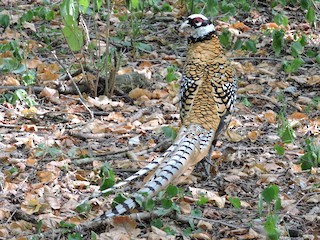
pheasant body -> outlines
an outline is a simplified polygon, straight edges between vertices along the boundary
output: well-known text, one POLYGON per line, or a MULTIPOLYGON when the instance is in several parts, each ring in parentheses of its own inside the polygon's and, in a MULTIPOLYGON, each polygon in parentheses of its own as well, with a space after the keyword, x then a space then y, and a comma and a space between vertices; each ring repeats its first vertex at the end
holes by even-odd
POLYGON ((230 63, 225 57, 218 38, 215 34, 215 30, 213 25, 205 16, 198 14, 193 14, 182 24, 181 28, 191 27, 193 32, 191 36, 188 40, 188 47, 185 65, 181 82, 180 97, 180 112, 182 125, 176 139, 173 144, 163 155, 156 159, 145 168, 123 182, 116 185, 116 187, 121 186, 136 178, 146 173, 151 169, 156 169, 152 177, 142 188, 123 203, 118 205, 111 211, 93 220, 98 221, 114 216, 122 214, 131 209, 135 208, 138 202, 142 202, 149 198, 153 197, 170 184, 176 184, 188 175, 194 169, 195 165, 208 155, 210 157, 212 146, 213 143, 226 125, 236 99, 236 92, 237 88, 235 72, 230 63))

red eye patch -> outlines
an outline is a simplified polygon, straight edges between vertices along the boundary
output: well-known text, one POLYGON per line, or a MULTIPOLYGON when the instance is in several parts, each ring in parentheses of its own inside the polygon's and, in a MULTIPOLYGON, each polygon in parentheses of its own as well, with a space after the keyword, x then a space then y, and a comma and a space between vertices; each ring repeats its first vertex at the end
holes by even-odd
POLYGON ((199 17, 197 18, 195 18, 194 21, 196 23, 203 22, 203 19, 199 17))

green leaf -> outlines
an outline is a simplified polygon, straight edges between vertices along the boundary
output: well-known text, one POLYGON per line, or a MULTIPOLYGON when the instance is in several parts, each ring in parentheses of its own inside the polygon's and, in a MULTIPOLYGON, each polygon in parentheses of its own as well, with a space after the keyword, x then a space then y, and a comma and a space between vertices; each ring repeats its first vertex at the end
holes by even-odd
POLYGON ((284 147, 278 144, 275 144, 273 148, 275 150, 279 156, 283 156, 285 152, 285 151, 284 147))
MULTIPOLYGON (((90 239, 91 240, 98 240, 98 235, 93 231, 91 231, 90 236, 91 234, 90 239)), ((99 239, 100 239, 100 238, 99 237, 99 239)))
POLYGON ((195 203, 197 203, 197 205, 201 206, 206 204, 208 202, 208 198, 204 197, 205 196, 200 196, 199 200, 195 203))
POLYGON ((36 82, 36 71, 35 71, 31 69, 32 70, 29 70, 25 73, 22 75, 22 83, 26 86, 34 85, 36 82))
POLYGON ((303 53, 303 48, 302 44, 298 41, 297 42, 293 42, 291 45, 290 50, 291 48, 291 55, 295 57, 297 57, 301 54, 303 53))
POLYGON ((90 212, 92 208, 90 204, 84 203, 82 204, 81 204, 76 207, 76 211, 79 213, 86 213, 90 212))
POLYGON ((300 42, 302 46, 304 46, 308 44, 308 39, 306 35, 304 34, 303 33, 300 39, 299 38, 299 42, 300 42))
POLYGON ((276 56, 280 56, 279 55, 284 45, 284 31, 282 30, 274 30, 272 34, 272 48, 274 51, 276 56))
POLYGON ((251 107, 252 105, 252 104, 247 97, 242 97, 241 103, 245 106, 247 107, 251 107))
POLYGON ((103 3, 102 0, 94 0, 94 3, 97 11, 100 11, 102 4, 103 3))
POLYGON ((155 218, 157 219, 153 219, 151 222, 151 225, 156 227, 160 229, 163 227, 163 223, 161 219, 159 218, 155 218))
POLYGON ((234 50, 238 50, 242 48, 242 44, 243 44, 242 40, 238 39, 237 39, 234 45, 234 50))
POLYGON ((288 25, 288 19, 287 17, 282 14, 284 13, 278 13, 278 14, 274 16, 274 22, 279 25, 283 25, 284 27, 288 25))
POLYGON ((173 203, 170 199, 164 198, 162 198, 161 201, 161 205, 164 209, 168 209, 172 207, 173 203))
POLYGON ((189 237, 191 235, 192 231, 193 230, 189 227, 185 228, 183 231, 183 235, 189 237))
POLYGON ((145 210, 150 212, 151 211, 155 208, 155 203, 153 199, 147 199, 147 200, 142 203, 144 204, 142 204, 145 210))
POLYGON ((108 163, 106 163, 101 167, 100 171, 99 176, 102 177, 103 181, 100 187, 101 192, 102 191, 111 187, 115 184, 115 176, 113 171, 108 163))
POLYGON ((301 7, 303 10, 307 10, 310 6, 311 5, 311 1, 309 0, 301 0, 301 7))
POLYGON ((121 194, 117 194, 115 198, 114 198, 112 203, 112 207, 114 207, 119 204, 123 203, 127 198, 126 198, 121 194))
POLYGON ((83 240, 82 235, 81 237, 81 233, 77 232, 75 233, 69 234, 67 239, 70 240, 83 240))
POLYGON ((239 209, 240 209, 241 205, 240 199, 236 197, 229 197, 228 199, 233 206, 234 208, 239 209))
POLYGON ((27 97, 27 92, 25 90, 21 89, 17 89, 17 91, 16 89, 13 95, 12 100, 12 102, 10 103, 14 104, 18 101, 20 101, 24 99, 25 99, 26 95, 27 97))
POLYGON ((72 223, 68 223, 64 221, 62 221, 59 223, 60 227, 65 228, 75 228, 76 226, 76 225, 72 223))
POLYGON ((74 25, 73 27, 66 25, 62 30, 63 34, 65 37, 69 46, 72 51, 77 51, 81 50, 81 49, 84 44, 84 36, 82 31, 79 27, 74 25))
POLYGON ((320 53, 318 56, 317 54, 316 61, 318 63, 320 63, 320 53))
POLYGON ((171 66, 167 67, 167 69, 166 82, 169 83, 173 81, 178 79, 179 77, 179 75, 178 75, 176 66, 171 66))
POLYGON ((90 3, 90 0, 79 0, 79 9, 81 13, 86 13, 90 3))
POLYGON ((277 185, 271 185, 269 186, 263 190, 262 195, 264 200, 269 204, 273 201, 271 200, 276 200, 278 198, 279 188, 277 185))
POLYGON ((37 234, 41 233, 41 231, 43 224, 43 220, 41 220, 37 222, 36 227, 36 232, 37 234))
POLYGON ((131 3, 131 7, 135 9, 137 9, 139 5, 139 0, 130 0, 131 3))
POLYGON ((165 126, 161 128, 162 132, 164 133, 166 138, 171 138, 172 140, 173 141, 174 141, 177 135, 177 134, 176 130, 172 127, 168 126, 165 126))
POLYGON ((247 40, 245 43, 246 49, 254 53, 258 52, 257 51, 256 45, 256 41, 252 40, 247 40))
POLYGON ((163 231, 167 233, 169 235, 175 235, 176 233, 174 230, 169 227, 165 227, 164 229, 163 227, 163 231))
POLYGON ((37 104, 35 100, 32 98, 28 96, 25 98, 25 103, 26 103, 28 107, 35 106, 37 104))
POLYGON ((303 67, 304 61, 299 57, 297 59, 296 57, 293 61, 289 62, 286 62, 285 60, 284 65, 284 70, 289 73, 291 73, 297 71, 302 65, 303 67))
POLYGON ((10 19, 9 15, 5 14, 0 14, 0 26, 2 26, 4 28, 8 27, 10 24, 10 19))
POLYGON ((173 185, 169 185, 166 190, 166 193, 168 198, 172 198, 176 196, 177 196, 178 192, 178 188, 177 187, 173 185))
POLYGON ((221 35, 219 35, 219 39, 221 43, 223 46, 224 47, 228 49, 231 47, 231 43, 232 39, 231 38, 231 34, 227 29, 223 29, 223 31, 221 35))
POLYGON ((315 20, 316 16, 315 14, 315 10, 313 6, 310 6, 308 9, 307 13, 306 14, 306 19, 311 25, 315 20))
POLYGON ((268 238, 268 239, 275 240, 279 239, 280 235, 280 232, 278 228, 277 229, 278 216, 276 215, 268 215, 266 221, 264 225, 264 228, 267 234, 268 238))
POLYGON ((137 48, 143 51, 146 51, 151 52, 153 49, 151 45, 140 42, 139 41, 136 45, 137 48))
POLYGON ((274 209, 275 211, 279 211, 281 208, 281 199, 279 198, 277 198, 275 202, 274 209))
POLYGON ((65 0, 61 3, 60 8, 60 14, 62 17, 63 22, 66 26, 67 25, 72 28, 78 25, 79 9, 78 0, 65 0))

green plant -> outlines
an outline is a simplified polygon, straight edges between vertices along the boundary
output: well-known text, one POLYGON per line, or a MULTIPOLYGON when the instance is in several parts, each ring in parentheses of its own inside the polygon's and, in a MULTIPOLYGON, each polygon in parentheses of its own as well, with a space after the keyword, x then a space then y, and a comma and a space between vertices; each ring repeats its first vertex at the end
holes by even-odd
POLYGON ((234 208, 239 209, 240 209, 241 205, 241 202, 239 198, 235 197, 229 197, 228 199, 233 206, 234 208))
POLYGON ((175 128, 168 126, 165 126, 161 127, 162 132, 164 133, 166 138, 171 138, 172 141, 174 141, 177 135, 177 132, 175 128))
POLYGON ((100 176, 102 180, 102 185, 101 183, 100 190, 102 191, 111 187, 115 184, 115 177, 114 172, 111 167, 109 163, 103 163, 105 164, 101 167, 99 175, 100 176))
POLYGON ((275 240, 279 239, 280 235, 280 231, 278 227, 279 218, 278 211, 280 210, 281 206, 281 200, 279 197, 279 187, 276 185, 270 185, 263 190, 262 194, 259 195, 258 210, 261 217, 263 213, 264 203, 265 201, 266 205, 267 211, 265 218, 264 228, 266 232, 268 239, 275 240))
POLYGON ((4 53, 3 54, 5 57, 0 58, 0 72, 6 73, 9 72, 13 73, 18 74, 22 73, 26 71, 26 65, 21 62, 25 59, 23 53, 20 49, 19 43, 16 41, 10 41, 8 42, 0 45, 0 53, 4 53))
POLYGON ((49 155, 52 158, 58 158, 56 157, 64 155, 62 150, 55 146, 48 146, 43 143, 40 143, 35 150, 35 155, 36 157, 40 157, 44 158, 49 155))
POLYGON ((179 76, 177 72, 177 67, 173 65, 172 66, 168 66, 167 69, 166 82, 169 83, 175 80, 179 79, 179 76))
POLYGON ((300 157, 299 163, 301 163, 301 167, 303 170, 307 170, 312 168, 313 167, 318 167, 320 163, 320 146, 315 143, 314 140, 307 138, 305 141, 304 155, 300 157))
POLYGON ((18 102, 23 102, 29 107, 34 106, 36 103, 34 99, 30 96, 28 94, 24 89, 18 89, 13 92, 15 93, 8 93, 0 94, 0 103, 8 102, 9 103, 14 105, 18 102))
POLYGON ((246 96, 242 96, 244 97, 241 97, 241 104, 243 104, 245 106, 250 108, 251 106, 252 108, 252 103, 250 102, 246 96))

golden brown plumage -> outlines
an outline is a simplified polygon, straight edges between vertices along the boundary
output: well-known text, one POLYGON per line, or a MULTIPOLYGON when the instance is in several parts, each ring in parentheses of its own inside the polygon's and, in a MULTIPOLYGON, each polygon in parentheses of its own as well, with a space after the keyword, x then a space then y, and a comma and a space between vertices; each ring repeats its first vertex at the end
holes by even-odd
POLYGON ((136 199, 143 201, 154 196, 170 184, 177 184, 183 174, 184 178, 192 171, 196 164, 209 154, 213 142, 225 125, 228 116, 231 112, 236 98, 236 91, 237 89, 235 72, 226 58, 224 54, 218 38, 215 34, 215 30, 213 24, 205 17, 199 14, 195 14, 188 17, 187 21, 182 24, 181 28, 191 27, 193 32, 188 41, 188 47, 186 61, 181 84, 180 96, 182 125, 176 139, 171 147, 160 157, 132 177, 128 178, 124 183, 117 184, 117 186, 121 186, 157 167, 152 177, 138 192, 134 194, 122 204, 120 204, 111 211, 93 220, 98 221, 114 216, 122 214, 131 209, 136 207, 137 203, 136 199))

